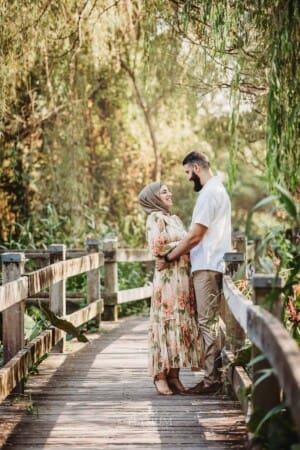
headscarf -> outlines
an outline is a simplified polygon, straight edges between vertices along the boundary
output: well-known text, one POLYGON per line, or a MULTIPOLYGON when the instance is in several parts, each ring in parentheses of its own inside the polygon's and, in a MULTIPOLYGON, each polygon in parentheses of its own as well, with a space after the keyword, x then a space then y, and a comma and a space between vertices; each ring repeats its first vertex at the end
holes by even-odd
POLYGON ((153 182, 143 188, 138 197, 139 202, 144 211, 148 214, 159 211, 169 215, 170 213, 169 209, 164 205, 160 198, 159 193, 160 189, 163 184, 160 182, 153 182))

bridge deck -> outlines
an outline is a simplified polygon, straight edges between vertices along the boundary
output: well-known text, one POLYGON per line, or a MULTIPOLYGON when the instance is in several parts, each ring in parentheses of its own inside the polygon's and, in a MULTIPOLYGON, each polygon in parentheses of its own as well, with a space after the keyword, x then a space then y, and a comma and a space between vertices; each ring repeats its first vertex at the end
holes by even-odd
MULTIPOLYGON (((31 408, 27 401, 21 401, 11 404, 7 401, 0 405, 1 431, 2 444, 8 438, 2 449, 27 450, 63 450, 67 447, 73 450, 126 449, 210 449, 245 449, 245 424, 237 402, 220 395, 195 396, 191 397, 176 396, 166 397, 158 396, 147 373, 147 319, 131 318, 115 324, 104 322, 101 336, 95 334, 88 336, 92 339, 88 345, 76 344, 72 352, 61 354, 53 353, 40 365, 39 374, 30 377, 26 390, 27 394, 32 391, 33 408, 34 414, 30 415, 23 410, 31 408)), ((186 370, 182 372, 182 379, 188 387, 197 382, 201 374, 186 370)))

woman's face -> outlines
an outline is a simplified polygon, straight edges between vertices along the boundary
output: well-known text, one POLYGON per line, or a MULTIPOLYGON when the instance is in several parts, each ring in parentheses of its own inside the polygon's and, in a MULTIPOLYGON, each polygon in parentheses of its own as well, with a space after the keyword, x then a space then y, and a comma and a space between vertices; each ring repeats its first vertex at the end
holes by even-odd
POLYGON ((159 196, 163 204, 169 209, 170 209, 173 204, 172 199, 172 194, 168 189, 166 185, 162 185, 159 192, 159 196))

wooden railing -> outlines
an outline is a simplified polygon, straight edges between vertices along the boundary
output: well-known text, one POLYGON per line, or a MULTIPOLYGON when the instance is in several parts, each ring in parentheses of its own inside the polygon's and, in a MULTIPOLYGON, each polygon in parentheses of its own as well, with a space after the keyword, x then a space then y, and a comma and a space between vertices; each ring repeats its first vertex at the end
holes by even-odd
POLYGON ((24 389, 23 380, 31 368, 42 357, 55 347, 56 351, 64 351, 65 332, 52 326, 26 345, 24 341, 24 315, 26 302, 34 303, 38 301, 49 303, 49 308, 56 316, 66 319, 77 328, 92 319, 96 319, 97 324, 100 324, 101 313, 105 312, 106 318, 116 320, 118 312, 117 308, 118 304, 151 297, 151 285, 123 291, 118 291, 118 275, 117 266, 118 262, 152 261, 152 257, 147 250, 117 249, 117 240, 107 238, 104 242, 103 252, 99 250, 99 243, 94 240, 87 242, 87 250, 71 250, 67 252, 64 245, 52 245, 46 250, 31 250, 7 252, 2 252, 2 286, 0 286, 0 313, 2 313, 2 333, 4 366, 0 370, 0 401, 13 391, 17 393, 22 393, 24 389), (77 303, 83 294, 66 293, 66 279, 86 273, 86 298, 87 306, 81 308, 70 314, 66 314, 66 302, 70 300, 77 303), (24 274, 26 258, 35 260, 41 268, 33 272, 24 274), (100 267, 104 267, 104 279, 103 298, 101 298, 100 267))
POLYGON ((223 288, 225 303, 222 308, 221 321, 221 327, 224 347, 223 352, 223 362, 229 366, 233 362, 235 353, 244 343, 246 339, 253 344, 252 359, 260 354, 264 355, 265 359, 256 358, 257 363, 253 365, 251 379, 242 367, 232 366, 227 370, 227 376, 237 396, 240 400, 247 417, 254 411, 268 412, 284 399, 290 410, 299 434, 300 434, 300 351, 296 342, 290 335, 281 322, 282 308, 280 290, 283 280, 273 275, 253 274, 250 280, 253 294, 252 299, 246 298, 238 288, 233 278, 241 280, 246 278, 247 271, 243 269, 247 266, 246 247, 244 244, 243 252, 226 253, 225 258, 227 268, 223 281, 223 288), (269 368, 271 374, 253 388, 253 384, 265 372, 266 374, 269 368), (252 387, 252 402, 248 401, 247 396, 242 395, 246 388, 252 387))
MULTIPOLYGON (((119 304, 151 297, 152 285, 120 291, 118 285, 118 262, 152 262, 154 257, 145 249, 119 249, 116 238, 104 240, 103 252, 99 251, 98 241, 89 241, 87 250, 70 250, 66 252, 63 245, 53 245, 46 251, 25 251, 25 255, 21 253, 7 253, 2 256, 3 272, 3 284, 0 288, 0 309, 3 313, 3 338, 6 365, 0 370, 0 400, 5 398, 16 386, 22 390, 22 381, 32 365, 55 345, 63 349, 64 332, 52 327, 24 347, 24 326, 22 322, 25 300, 36 301, 37 297, 44 302, 47 295, 51 311, 60 316, 65 317, 77 327, 95 317, 99 323, 101 312, 108 320, 117 320, 119 304), (87 306, 66 316, 66 300, 77 301, 79 295, 66 296, 65 284, 66 278, 87 272, 87 306), (34 272, 24 275, 25 256, 50 264, 34 272), (104 267, 103 288, 103 300, 100 294, 100 267, 104 267), (48 294, 40 292, 46 288, 50 289, 48 294)), ((241 347, 246 339, 254 344, 253 357, 260 351, 267 359, 254 365, 251 380, 242 367, 233 366, 227 369, 227 375, 237 396, 241 402, 246 415, 250 414, 251 408, 269 410, 279 402, 283 394, 290 409, 297 427, 300 433, 300 354, 298 346, 278 319, 278 301, 272 303, 272 309, 265 301, 269 294, 278 291, 281 281, 272 276, 253 274, 247 263, 247 253, 254 259, 253 246, 246 246, 244 239, 236 239, 234 252, 225 255, 227 268, 223 283, 223 288, 225 301, 222 306, 221 325, 224 346, 223 357, 225 364, 233 361, 235 351, 241 347), (240 397, 241 388, 249 388, 260 375, 260 370, 272 367, 276 374, 267 378, 256 387, 250 404, 247 397, 240 397), (241 279, 251 278, 253 289, 253 300, 245 298, 232 279, 237 276, 241 279)))

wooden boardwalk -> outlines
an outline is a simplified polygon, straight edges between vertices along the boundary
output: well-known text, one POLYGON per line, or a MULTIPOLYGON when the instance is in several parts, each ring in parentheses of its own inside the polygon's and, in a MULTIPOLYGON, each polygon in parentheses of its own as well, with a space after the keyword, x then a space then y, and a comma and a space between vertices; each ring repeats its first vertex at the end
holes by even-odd
MULTIPOLYGON (((75 343, 66 354, 53 353, 40 365, 39 374, 30 377, 26 389, 27 395, 31 391, 34 414, 30 415, 26 411, 30 405, 27 400, 14 403, 7 400, 0 405, 0 436, 3 449, 26 450, 64 450, 68 447, 73 450, 126 449, 181 449, 185 450, 198 449, 218 450, 223 449, 244 449, 246 436, 244 420, 238 403, 222 395, 162 397, 157 394, 147 373, 147 319, 136 318, 122 320, 115 324, 106 322, 102 323, 102 334, 89 335, 90 343, 84 345, 75 343)), ((191 386, 199 380, 201 373, 184 370, 181 377, 187 386, 191 386)))

